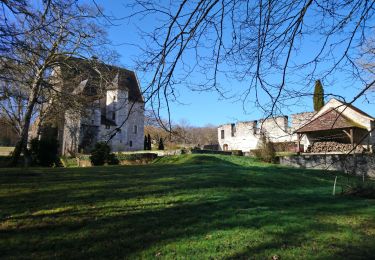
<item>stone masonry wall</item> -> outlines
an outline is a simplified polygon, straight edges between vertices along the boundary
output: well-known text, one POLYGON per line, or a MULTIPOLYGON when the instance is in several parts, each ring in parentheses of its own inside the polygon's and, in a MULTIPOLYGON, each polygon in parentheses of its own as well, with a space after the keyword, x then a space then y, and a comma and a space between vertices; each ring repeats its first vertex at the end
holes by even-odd
POLYGON ((369 177, 375 178, 375 154, 349 154, 351 155, 343 154, 316 154, 314 155, 301 155, 285 157, 280 157, 280 164, 299 168, 316 169, 322 169, 334 171, 340 171, 351 174, 356 175, 361 175, 365 174, 369 177))
POLYGON ((288 124, 288 117, 286 116, 279 116, 281 117, 270 118, 263 120, 262 119, 258 121, 258 128, 259 128, 264 131, 271 141, 276 142, 287 142, 291 141, 291 135, 289 131, 288 124))
POLYGON ((227 124, 223 125, 218 128, 218 138, 220 150, 225 150, 224 145, 226 145, 228 150, 237 150, 248 151, 252 149, 255 149, 258 143, 258 138, 255 134, 256 130, 256 121, 251 121, 247 122, 239 122, 234 125, 233 134, 232 133, 232 124, 227 124), (222 131, 224 131, 224 139, 221 135, 222 131))
MULTIPOLYGON (((130 151, 143 150, 144 148, 144 107, 143 103, 136 102, 133 107, 131 112, 130 113, 127 124, 128 129, 127 132, 127 139, 128 149, 126 150, 130 151), (130 148, 130 142, 132 142, 132 146, 130 148)), ((129 105, 131 106, 131 102, 129 105)))

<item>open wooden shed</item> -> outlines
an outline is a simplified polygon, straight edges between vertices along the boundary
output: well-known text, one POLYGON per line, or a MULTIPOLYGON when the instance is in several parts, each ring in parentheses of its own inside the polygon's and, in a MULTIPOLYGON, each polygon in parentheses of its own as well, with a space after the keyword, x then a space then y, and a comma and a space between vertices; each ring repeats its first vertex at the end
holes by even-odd
POLYGON ((374 118, 360 110, 352 106, 334 99, 332 101, 328 102, 309 122, 294 132, 297 134, 297 141, 298 151, 300 151, 300 146, 302 138, 304 138, 310 146, 317 142, 327 142, 339 144, 350 144, 350 146, 346 145, 340 145, 343 147, 351 149, 359 144, 367 150, 370 151, 374 140, 374 118))

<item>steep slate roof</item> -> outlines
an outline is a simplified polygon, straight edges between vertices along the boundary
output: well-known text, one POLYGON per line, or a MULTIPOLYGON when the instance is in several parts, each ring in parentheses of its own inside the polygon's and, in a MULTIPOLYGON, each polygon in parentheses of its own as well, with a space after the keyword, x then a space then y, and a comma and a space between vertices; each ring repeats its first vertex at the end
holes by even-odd
POLYGON ((323 114, 314 119, 297 130, 294 132, 300 133, 320 131, 326 130, 339 129, 352 128, 350 127, 362 128, 366 129, 366 128, 358 124, 357 124, 348 118, 346 117, 341 113, 332 108, 323 114))
POLYGON ((124 89, 129 91, 129 101, 144 102, 138 81, 135 73, 127 69, 98 62, 94 59, 83 59, 75 57, 70 57, 62 62, 60 66, 64 84, 64 88, 68 85, 75 85, 75 89, 72 90, 73 93, 83 93, 90 96, 93 95, 101 95, 102 90, 118 89, 124 89))

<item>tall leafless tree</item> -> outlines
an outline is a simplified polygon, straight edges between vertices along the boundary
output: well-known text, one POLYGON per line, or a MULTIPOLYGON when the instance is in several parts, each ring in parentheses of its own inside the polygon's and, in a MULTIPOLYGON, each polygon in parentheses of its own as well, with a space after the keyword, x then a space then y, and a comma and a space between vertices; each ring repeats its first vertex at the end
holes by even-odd
MULTIPOLYGON (((312 95, 313 82, 319 78, 328 84, 334 81, 338 71, 345 74, 349 86, 360 85, 353 99, 344 101, 351 103, 368 94, 368 90, 374 85, 374 72, 360 65, 361 60, 373 59, 373 47, 370 51, 364 47, 374 32, 374 1, 366 0, 343 1, 339 0, 299 0, 295 1, 277 0, 262 0, 258 1, 240 0, 218 0, 168 1, 168 4, 149 0, 135 0, 130 6, 134 11, 130 18, 154 19, 154 26, 148 31, 146 27, 141 34, 145 43, 140 46, 143 55, 138 61, 139 66, 152 76, 147 92, 152 101, 156 114, 160 116, 160 109, 165 108, 169 111, 169 103, 178 97, 179 89, 183 87, 204 91, 216 91, 225 97, 233 87, 227 88, 222 82, 223 78, 243 83, 246 87, 236 90, 237 98, 245 102, 253 101, 267 117, 282 113, 282 109, 290 105, 292 101, 296 104, 303 97, 312 95)), ((345 99, 340 93, 327 91, 325 94, 345 99)))
POLYGON ((20 137, 13 154, 13 164, 17 163, 22 152, 26 153, 30 125, 37 115, 39 119, 43 118, 43 105, 51 101, 51 95, 60 96, 65 94, 64 99, 73 95, 58 88, 51 79, 51 74, 56 67, 71 66, 71 63, 67 62, 72 57, 90 58, 94 55, 98 57, 113 57, 106 47, 108 42, 104 28, 103 13, 96 5, 82 4, 77 1, 71 0, 58 1, 54 0, 35 2, 8 0, 0 2, 0 57, 1 107, 2 111, 13 123, 20 137))

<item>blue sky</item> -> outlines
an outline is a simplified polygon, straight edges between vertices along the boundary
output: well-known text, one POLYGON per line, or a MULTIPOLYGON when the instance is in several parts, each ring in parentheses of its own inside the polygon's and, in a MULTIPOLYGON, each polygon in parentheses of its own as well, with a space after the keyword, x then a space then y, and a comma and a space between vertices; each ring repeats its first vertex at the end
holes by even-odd
MULTIPOLYGON (((250 102, 244 105, 242 102, 236 102, 235 99, 231 100, 222 99, 216 92, 195 92, 182 88, 179 92, 179 103, 173 103, 171 106, 171 117, 174 122, 178 122, 182 120, 187 120, 190 124, 198 126, 203 126, 207 124, 219 125, 224 123, 249 120, 261 118, 264 115, 250 102)), ((153 25, 152 20, 133 20, 129 23, 122 21, 117 22, 118 26, 113 27, 109 27, 108 34, 109 38, 112 42, 113 46, 121 56, 120 59, 120 64, 130 69, 134 69, 135 64, 133 60, 140 51, 134 46, 140 42, 138 35, 137 26, 141 27, 146 30, 151 30, 153 25)), ((357 93, 357 89, 362 86, 349 82, 351 78, 344 74, 337 73, 330 82, 323 82, 326 93, 338 93, 348 99, 352 98, 357 93)), ((104 7, 105 11, 119 17, 123 17, 130 14, 131 11, 125 7, 127 1, 109 0, 101 0, 96 2, 104 7)), ((288 114, 302 112, 312 110, 312 97, 302 99, 300 103, 285 107, 283 113, 288 114)), ((375 102, 369 103, 364 99, 360 99, 354 104, 359 108, 374 116, 375 114, 375 102)), ((239 86, 240 82, 233 82, 223 79, 222 85, 227 85, 231 84, 232 89, 240 89, 244 86, 239 86)), ((305 47, 305 52, 300 52, 304 55, 309 52, 309 48, 314 48, 314 43, 308 43, 305 47)), ((142 86, 148 85, 148 78, 140 78, 142 86)), ((236 94, 235 90, 232 94, 236 94)), ((165 111, 164 115, 167 115, 165 111)))

